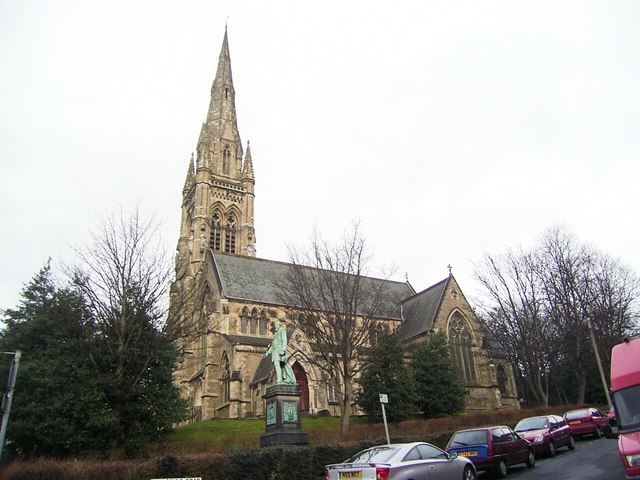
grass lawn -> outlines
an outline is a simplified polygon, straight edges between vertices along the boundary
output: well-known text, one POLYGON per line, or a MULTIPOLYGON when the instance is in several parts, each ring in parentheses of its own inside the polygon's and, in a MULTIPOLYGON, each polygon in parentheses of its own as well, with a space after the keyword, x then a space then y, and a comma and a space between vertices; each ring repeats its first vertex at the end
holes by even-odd
MULTIPOLYGON (((169 443, 175 444, 184 443, 189 444, 206 442, 218 447, 228 447, 233 448, 241 446, 246 443, 248 445, 256 445, 256 439, 265 432, 265 419, 215 419, 198 422, 176 428, 165 441, 169 443)), ((336 417, 322 416, 324 417, 302 417, 302 429, 309 432, 327 429, 333 431, 340 432, 340 418, 336 417)), ((361 425, 367 423, 367 419, 360 417, 351 417, 351 425, 361 425)))

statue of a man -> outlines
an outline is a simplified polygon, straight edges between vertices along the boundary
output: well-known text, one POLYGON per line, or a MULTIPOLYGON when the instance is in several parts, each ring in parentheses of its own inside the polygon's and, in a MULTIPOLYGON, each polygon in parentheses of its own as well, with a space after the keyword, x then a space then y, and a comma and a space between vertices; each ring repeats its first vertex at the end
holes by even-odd
POLYGON ((297 384, 295 376, 291 367, 288 363, 286 355, 287 343, 287 336, 286 329, 279 321, 274 321, 270 329, 274 332, 274 336, 270 345, 264 355, 265 356, 271 355, 271 359, 276 372, 276 384, 297 384))

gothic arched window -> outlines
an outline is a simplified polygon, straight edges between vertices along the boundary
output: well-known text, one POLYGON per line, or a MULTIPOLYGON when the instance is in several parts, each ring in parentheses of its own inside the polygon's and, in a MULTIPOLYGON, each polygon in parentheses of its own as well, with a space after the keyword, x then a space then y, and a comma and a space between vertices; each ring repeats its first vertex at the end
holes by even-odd
POLYGON ((377 340, 377 332, 374 324, 369 325, 369 340, 370 346, 374 346, 378 343, 377 340))
POLYGON ((253 309, 251 313, 250 326, 250 333, 254 335, 257 333, 258 314, 256 309, 253 309))
POLYGON ((222 231, 220 214, 216 212, 213 215, 211 221, 211 231, 209 245, 211 250, 217 251, 221 251, 221 229, 222 231))
POLYGON ((224 403, 228 402, 230 398, 230 382, 231 376, 230 365, 228 357, 225 352, 222 359, 220 369, 221 400, 224 403))
POLYGON ((448 331, 452 358, 456 363, 465 382, 471 382, 475 380, 475 374, 473 362, 471 346, 472 342, 472 337, 467 323, 459 312, 455 312, 450 321, 448 331))
POLYGON ((228 146, 225 146, 223 152, 223 174, 228 175, 229 173, 229 166, 231 154, 230 150, 228 146))
POLYGON ((497 377, 497 382, 499 390, 502 395, 506 395, 508 393, 507 390, 507 377, 506 372, 503 366, 498 364, 496 373, 497 377))
POLYGON ((230 217, 227 221, 225 233, 225 253, 236 253, 236 223, 234 217, 230 217))
POLYGON ((241 316, 241 333, 247 333, 248 329, 249 319, 249 312, 246 306, 242 309, 241 316))
POLYGON ((259 321, 259 334, 262 335, 266 335, 267 333, 267 325, 266 327, 267 321, 267 317, 265 312, 263 311, 261 314, 259 321))

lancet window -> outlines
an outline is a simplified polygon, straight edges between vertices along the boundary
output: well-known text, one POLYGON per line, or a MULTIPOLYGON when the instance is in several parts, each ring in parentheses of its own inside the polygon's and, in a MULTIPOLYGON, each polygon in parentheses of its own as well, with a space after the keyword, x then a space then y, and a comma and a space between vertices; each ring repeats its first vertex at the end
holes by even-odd
POLYGON ((257 333, 258 313, 256 309, 253 309, 251 313, 250 329, 250 333, 254 335, 257 333))
POLYGON ((227 221, 225 235, 225 253, 236 253, 236 223, 235 218, 231 216, 227 221))
POLYGON ((231 154, 230 150, 228 146, 225 146, 223 152, 223 164, 222 162, 223 170, 223 174, 228 175, 229 175, 229 166, 230 162, 231 154))
POLYGON ((496 373, 497 377, 497 382, 499 390, 502 395, 506 395, 508 393, 507 390, 507 376, 504 368, 502 365, 498 365, 496 373))
POLYGON ((259 334, 262 335, 266 335, 267 333, 267 317, 266 312, 262 311, 260 316, 259 323, 259 334))
POLYGON ((248 331, 249 319, 249 312, 247 308, 248 307, 244 307, 241 313, 241 333, 247 333, 248 331))
POLYGON ((223 356, 220 368, 220 376, 221 394, 221 398, 223 403, 230 401, 230 383, 231 375, 229 359, 225 352, 223 356))
POLYGON ((221 251, 221 231, 222 231, 220 214, 216 212, 213 214, 211 222, 211 231, 209 245, 211 250, 217 251, 221 251))
POLYGON ((452 358, 458 366, 462 377, 465 382, 473 382, 475 379, 475 371, 473 363, 472 350, 472 338, 470 330, 465 320, 459 312, 455 312, 450 321, 448 331, 452 358))

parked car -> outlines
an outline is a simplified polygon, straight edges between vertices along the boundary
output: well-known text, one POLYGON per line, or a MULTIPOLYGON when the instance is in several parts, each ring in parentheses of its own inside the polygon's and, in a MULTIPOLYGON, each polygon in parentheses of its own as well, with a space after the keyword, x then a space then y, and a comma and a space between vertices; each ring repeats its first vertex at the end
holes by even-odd
POLYGON ((562 416, 570 427, 573 436, 594 435, 598 438, 602 437, 604 425, 608 423, 608 419, 607 416, 602 414, 598 409, 589 407, 568 411, 562 416))
POLYGON ((461 430, 454 433, 447 445, 446 450, 452 454, 456 453, 460 456, 469 458, 478 470, 492 470, 499 478, 504 478, 508 472, 508 466, 524 462, 529 469, 535 466, 535 458, 534 449, 531 443, 520 436, 507 426, 493 426, 489 427, 461 430))
POLYGON ((564 419, 557 415, 547 415, 545 416, 530 417, 520 420, 513 430, 517 433, 523 435, 525 439, 529 440, 533 445, 536 455, 544 455, 555 456, 557 448, 567 446, 569 450, 575 450, 575 439, 571 433, 571 429, 564 419))
POLYGON ((454 453, 450 454, 431 444, 420 442, 382 445, 363 450, 342 463, 327 465, 325 469, 325 479, 332 480, 357 479, 362 480, 404 480, 422 478, 428 478, 432 480, 476 480, 476 469, 471 461, 454 453))

